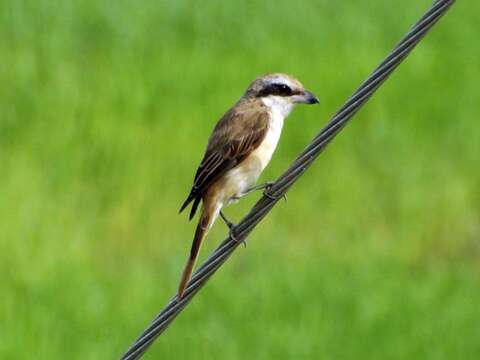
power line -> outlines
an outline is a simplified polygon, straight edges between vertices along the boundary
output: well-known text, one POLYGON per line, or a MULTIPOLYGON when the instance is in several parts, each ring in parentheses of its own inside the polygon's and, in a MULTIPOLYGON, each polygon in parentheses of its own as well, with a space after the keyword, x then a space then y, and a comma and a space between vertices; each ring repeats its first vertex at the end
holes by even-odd
POLYGON ((456 0, 437 0, 367 79, 354 93, 321 131, 291 165, 269 189, 268 193, 261 198, 235 228, 236 241, 230 238, 225 239, 208 259, 193 275, 185 291, 183 298, 179 301, 176 296, 173 298, 123 356, 121 360, 130 360, 139 359, 155 340, 160 335, 191 300, 200 289, 241 243, 293 184, 308 168, 316 158, 344 127, 354 115, 373 94, 396 68, 409 54, 425 35, 446 12, 456 0))

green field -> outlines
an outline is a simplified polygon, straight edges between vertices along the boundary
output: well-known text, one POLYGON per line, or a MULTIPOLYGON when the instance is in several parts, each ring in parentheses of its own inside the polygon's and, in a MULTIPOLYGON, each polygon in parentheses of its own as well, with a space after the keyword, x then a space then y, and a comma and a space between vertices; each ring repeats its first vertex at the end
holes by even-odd
MULTIPOLYGON (((292 73, 323 100, 319 107, 298 107, 286 122, 280 146, 261 180, 275 180, 429 5, 428 1, 293 1, 198 2, 181 0, 105 1, 0 0, 0 359, 117 359, 175 292, 196 225, 177 211, 187 194, 208 135, 217 120, 257 75, 279 71, 292 73)), ((145 359, 480 359, 480 143, 478 1, 460 1, 289 192, 289 202, 281 202, 250 236, 248 248, 238 251, 146 354, 145 359)), ((203 260, 226 235, 226 228, 220 223, 214 227, 200 256, 203 260)), ((259 197, 259 193, 226 210, 231 219, 239 220, 259 197)))

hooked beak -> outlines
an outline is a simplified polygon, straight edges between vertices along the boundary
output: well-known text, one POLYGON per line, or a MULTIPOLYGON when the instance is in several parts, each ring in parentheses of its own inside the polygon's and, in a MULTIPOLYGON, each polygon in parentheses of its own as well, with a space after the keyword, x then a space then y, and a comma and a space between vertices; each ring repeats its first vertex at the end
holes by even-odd
POLYGON ((320 103, 320 100, 311 92, 306 90, 305 93, 305 103, 308 104, 316 104, 320 103))
POLYGON ((295 102, 299 103, 308 104, 316 104, 320 103, 320 100, 311 92, 306 90, 303 92, 304 93, 297 96, 296 97, 295 102))

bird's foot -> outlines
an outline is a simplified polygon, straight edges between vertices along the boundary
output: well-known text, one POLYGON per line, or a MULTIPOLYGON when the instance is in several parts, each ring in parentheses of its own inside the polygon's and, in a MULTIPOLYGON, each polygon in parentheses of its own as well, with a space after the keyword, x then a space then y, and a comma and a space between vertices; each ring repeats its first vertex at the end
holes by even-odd
POLYGON ((245 195, 253 192, 259 190, 264 190, 271 187, 274 183, 275 182, 269 181, 252 187, 248 189, 245 193, 245 195))
MULTIPOLYGON (((220 215, 226 225, 229 229, 229 237, 234 241, 237 243, 239 242, 235 233, 236 228, 235 224, 234 224, 228 220, 225 216, 221 210, 220 215)), ((247 244, 245 240, 240 241, 242 242, 245 248, 246 248, 247 244)))
MULTIPOLYGON (((273 200, 277 200, 278 196, 272 195, 270 191, 274 183, 275 182, 269 182, 265 184, 263 195, 273 200)), ((283 194, 282 196, 286 203, 287 202, 287 198, 286 194, 283 194)))
POLYGON ((243 197, 248 195, 253 192, 266 189, 270 187, 275 183, 273 182, 265 182, 265 183, 253 186, 244 192, 242 193, 240 197, 243 197))
POLYGON ((244 246, 245 248, 247 247, 247 243, 245 239, 239 241, 235 233, 235 227, 231 227, 233 228, 230 228, 229 233, 230 238, 237 243, 241 242, 244 246))

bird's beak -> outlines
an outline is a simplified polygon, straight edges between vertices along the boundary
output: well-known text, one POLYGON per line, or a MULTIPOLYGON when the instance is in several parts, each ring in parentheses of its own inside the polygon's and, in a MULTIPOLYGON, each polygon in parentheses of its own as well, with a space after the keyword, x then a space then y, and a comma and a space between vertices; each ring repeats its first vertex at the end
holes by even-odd
POLYGON ((295 98, 295 102, 297 103, 310 104, 317 104, 321 101, 311 92, 306 90, 302 93, 304 94, 297 95, 295 98))
POLYGON ((305 99, 305 103, 308 104, 316 104, 320 103, 320 101, 312 92, 305 90, 305 95, 304 93, 305 99))

